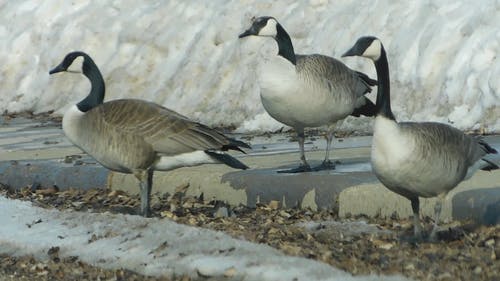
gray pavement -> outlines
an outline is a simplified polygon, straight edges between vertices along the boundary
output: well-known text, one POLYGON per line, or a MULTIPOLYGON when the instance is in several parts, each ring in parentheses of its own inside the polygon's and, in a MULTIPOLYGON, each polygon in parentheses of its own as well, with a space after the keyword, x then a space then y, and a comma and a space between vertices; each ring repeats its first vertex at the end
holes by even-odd
MULTIPOLYGON (((168 172, 155 172, 153 192, 173 192, 179 185, 189 185, 188 193, 193 194, 203 193, 206 198, 215 198, 226 201, 231 204, 244 204, 250 206, 275 200, 288 207, 299 206, 315 209, 328 208, 337 208, 341 216, 364 214, 371 216, 389 216, 396 214, 402 218, 411 215, 410 204, 406 199, 389 191, 381 185, 371 171, 369 160, 371 137, 349 137, 334 142, 334 148, 331 154, 334 159, 340 161, 335 170, 297 174, 278 174, 277 170, 298 165, 298 145, 285 134, 268 136, 253 136, 246 140, 252 144, 253 149, 245 155, 238 153, 232 154, 250 166, 251 170, 241 171, 232 169, 224 165, 204 165, 196 167, 183 168, 168 172)), ((59 123, 47 120, 36 120, 21 118, 10 119, 3 117, 0 121, 0 182, 15 188, 20 188, 28 185, 57 186, 62 189, 98 187, 138 192, 138 183, 133 176, 108 171, 71 144, 64 136, 59 123)), ((472 219, 478 222, 491 224, 500 223, 500 171, 490 172, 480 171, 468 181, 462 183, 449 194, 443 208, 442 218, 446 220, 457 219, 472 219)), ((313 165, 319 164, 324 156, 324 141, 322 137, 310 137, 306 144, 306 155, 313 165)), ((432 216, 434 199, 423 199, 422 204, 422 214, 432 216)), ((500 136, 486 136, 486 140, 500 151, 500 136)))

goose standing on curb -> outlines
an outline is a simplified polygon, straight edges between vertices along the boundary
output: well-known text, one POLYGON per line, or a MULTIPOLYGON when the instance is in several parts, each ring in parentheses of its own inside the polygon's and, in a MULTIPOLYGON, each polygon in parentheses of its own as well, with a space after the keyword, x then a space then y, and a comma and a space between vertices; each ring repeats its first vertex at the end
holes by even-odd
POLYGON ((91 90, 87 97, 67 111, 63 117, 62 127, 67 137, 77 146, 94 158, 105 167, 111 170, 124 173, 132 173, 140 182, 141 212, 143 216, 150 216, 150 196, 154 170, 167 171, 182 167, 199 165, 207 163, 222 163, 237 169, 247 169, 247 166, 224 152, 229 149, 242 151, 239 147, 250 148, 246 143, 231 139, 216 131, 193 121, 173 111, 154 103, 135 99, 125 99, 115 100, 103 103, 105 91, 105 83, 99 70, 88 54, 81 52, 70 52, 61 63, 49 72, 51 74, 66 71, 78 61, 82 64, 77 71, 82 72, 90 80, 91 90))
POLYGON ((327 144, 325 158, 321 165, 313 170, 334 169, 335 165, 328 159, 336 123, 350 115, 357 116, 364 115, 373 117, 375 107, 373 103, 363 95, 371 92, 371 87, 377 83, 364 74, 350 69, 343 63, 333 58, 319 54, 305 55, 295 54, 290 37, 274 17, 259 17, 254 19, 250 28, 241 34, 239 39, 250 35, 274 38, 278 44, 279 52, 266 62, 260 71, 261 100, 264 107, 269 114, 278 121, 294 128, 298 136, 301 164, 298 168, 278 172, 303 172, 312 170, 306 160, 304 149, 304 128, 309 127, 316 127, 327 126, 327 132, 326 136, 327 144))
POLYGON ((443 201, 447 193, 462 181, 472 176, 477 169, 486 170, 492 170, 500 168, 496 164, 483 158, 487 154, 494 154, 498 152, 480 138, 468 135, 457 129, 446 124, 431 122, 397 122, 391 110, 390 101, 390 85, 388 61, 385 50, 380 40, 375 37, 362 37, 342 56, 359 56, 371 59, 375 65, 379 84, 376 103, 376 114, 371 155, 372 169, 380 181, 389 189, 409 199, 411 203, 414 216, 414 234, 417 239, 422 239, 421 227, 419 217, 419 197, 438 197, 435 207, 435 213, 434 226, 430 235, 430 240, 436 240, 437 226, 443 201))

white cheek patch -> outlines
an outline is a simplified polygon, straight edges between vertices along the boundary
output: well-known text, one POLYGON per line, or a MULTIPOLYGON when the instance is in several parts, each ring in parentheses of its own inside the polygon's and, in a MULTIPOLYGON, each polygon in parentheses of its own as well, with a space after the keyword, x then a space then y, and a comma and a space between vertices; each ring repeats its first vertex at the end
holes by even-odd
POLYGON ((362 56, 365 57, 369 58, 375 61, 379 59, 381 55, 382 47, 380 40, 376 39, 377 40, 373 40, 372 42, 366 50, 364 51, 362 56))
POLYGON ((84 58, 81 56, 77 56, 79 57, 75 58, 71 65, 68 67, 67 72, 80 73, 82 73, 82 70, 84 58))
POLYGON ((270 19, 266 22, 268 23, 260 30, 258 35, 261 36, 275 37, 277 34, 277 21, 274 19, 270 19))

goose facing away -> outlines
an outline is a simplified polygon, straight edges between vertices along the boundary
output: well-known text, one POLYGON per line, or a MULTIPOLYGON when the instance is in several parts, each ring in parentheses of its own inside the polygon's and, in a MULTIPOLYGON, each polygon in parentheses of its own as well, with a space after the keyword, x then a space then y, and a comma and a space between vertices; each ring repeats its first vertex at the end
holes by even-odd
POLYGON ((81 63, 80 71, 90 80, 91 90, 87 97, 71 108, 64 114, 62 124, 63 130, 68 138, 77 146, 90 155, 106 168, 114 171, 133 174, 140 181, 141 211, 144 216, 150 216, 149 202, 152 185, 152 178, 154 170, 167 171, 182 167, 199 165, 207 163, 222 163, 237 169, 247 169, 248 167, 225 152, 230 149, 243 151, 239 148, 250 148, 247 144, 229 138, 218 132, 166 108, 151 102, 135 99, 122 99, 110 101, 103 103, 105 91, 104 81, 98 68, 91 58, 85 52, 70 52, 61 63, 48 73, 52 74, 65 71, 71 71, 77 62, 81 63))
POLYGON ((417 239, 422 238, 419 216, 419 197, 439 197, 435 206, 435 217, 434 226, 430 236, 430 240, 435 240, 442 203, 447 193, 462 181, 468 179, 477 169, 490 170, 499 169, 498 165, 484 158, 488 154, 494 154, 498 152, 480 138, 468 135, 457 129, 446 124, 433 122, 397 122, 392 112, 390 104, 390 83, 388 62, 386 52, 380 40, 375 37, 362 37, 342 56, 359 56, 371 59, 375 65, 379 84, 376 103, 376 114, 371 155, 371 160, 374 173, 387 188, 409 199, 411 203, 414 216, 414 234, 417 239))
POLYGON ((279 172, 295 172, 312 171, 306 160, 304 150, 304 128, 309 127, 327 127, 326 139, 327 143, 325 158, 322 164, 313 170, 332 169, 336 166, 328 159, 336 123, 350 115, 357 116, 363 115, 374 116, 374 104, 363 95, 371 92, 371 87, 377 83, 364 74, 350 69, 343 63, 331 57, 317 54, 307 55, 300 55, 295 53, 290 37, 278 21, 272 17, 259 17, 254 19, 251 27, 241 34, 238 37, 257 36, 274 38, 278 46, 278 54, 271 54, 270 59, 266 57, 259 71, 259 80, 261 100, 266 111, 275 119, 295 129, 298 135, 301 164, 298 168, 279 172))

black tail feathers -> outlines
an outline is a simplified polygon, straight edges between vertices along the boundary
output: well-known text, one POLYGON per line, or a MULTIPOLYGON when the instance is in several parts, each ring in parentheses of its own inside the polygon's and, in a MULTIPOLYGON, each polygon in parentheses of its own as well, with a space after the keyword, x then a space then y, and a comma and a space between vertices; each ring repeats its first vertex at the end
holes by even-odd
POLYGON ((489 154, 495 154, 499 153, 492 147, 482 139, 481 138, 478 142, 481 146, 484 151, 489 154))
POLYGON ((489 171, 500 169, 500 167, 496 164, 491 161, 488 160, 483 158, 482 160, 488 163, 488 165, 484 167, 480 168, 482 169, 480 170, 489 171))
MULTIPOLYGON (((218 150, 208 149, 210 150, 205 150, 204 152, 214 159, 236 169, 242 169, 244 170, 249 168, 249 167, 230 155, 218 150)), ((240 150, 239 147, 238 150, 240 150)))
POLYGON ((362 115, 367 116, 375 116, 377 111, 376 110, 376 106, 372 101, 365 97, 365 101, 364 105, 354 109, 354 110, 351 114, 352 116, 359 117, 362 115))
POLYGON ((376 86, 378 85, 378 81, 370 78, 369 76, 361 72, 357 71, 355 71, 357 74, 367 85, 372 86, 376 86))
POLYGON ((231 142, 230 143, 222 146, 221 150, 223 151, 232 150, 236 150, 246 154, 247 153, 240 148, 243 148, 251 149, 250 145, 246 143, 235 139, 229 138, 227 139, 231 142))

